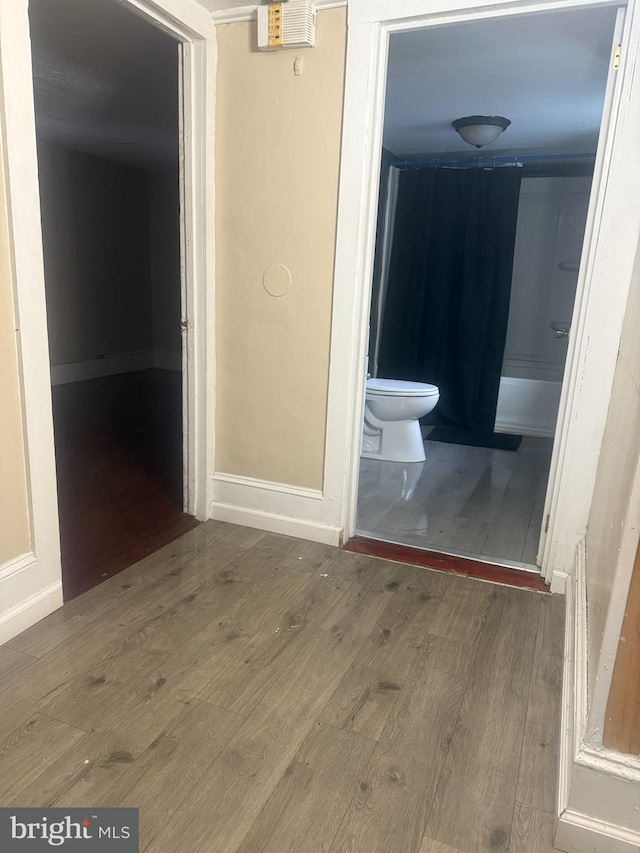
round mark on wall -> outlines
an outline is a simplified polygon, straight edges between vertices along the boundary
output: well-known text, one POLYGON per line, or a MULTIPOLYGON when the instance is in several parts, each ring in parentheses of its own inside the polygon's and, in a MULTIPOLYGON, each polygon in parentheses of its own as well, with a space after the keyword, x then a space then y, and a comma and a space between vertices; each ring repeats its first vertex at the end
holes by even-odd
POLYGON ((281 264, 273 264, 264 271, 262 279, 264 288, 272 297, 280 297, 285 295, 289 292, 292 282, 292 278, 290 270, 285 266, 281 264))

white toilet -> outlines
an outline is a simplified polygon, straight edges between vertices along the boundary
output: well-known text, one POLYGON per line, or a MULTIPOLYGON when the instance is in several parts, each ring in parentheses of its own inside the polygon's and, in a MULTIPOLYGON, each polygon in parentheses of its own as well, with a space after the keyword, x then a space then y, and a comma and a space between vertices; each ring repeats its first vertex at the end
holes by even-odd
POLYGON ((374 378, 366 381, 365 411, 363 433, 362 456, 388 461, 405 462, 425 462, 424 446, 418 419, 433 410, 439 399, 439 387, 430 384, 399 380, 374 378))

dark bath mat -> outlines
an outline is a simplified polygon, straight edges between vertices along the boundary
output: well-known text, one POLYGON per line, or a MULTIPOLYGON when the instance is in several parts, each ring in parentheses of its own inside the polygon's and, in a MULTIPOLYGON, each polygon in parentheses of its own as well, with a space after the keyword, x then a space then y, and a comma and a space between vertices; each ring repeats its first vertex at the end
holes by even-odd
POLYGON ((512 451, 517 451, 522 441, 522 436, 502 433, 489 433, 443 426, 436 426, 426 436, 426 440, 462 445, 473 446, 512 451))

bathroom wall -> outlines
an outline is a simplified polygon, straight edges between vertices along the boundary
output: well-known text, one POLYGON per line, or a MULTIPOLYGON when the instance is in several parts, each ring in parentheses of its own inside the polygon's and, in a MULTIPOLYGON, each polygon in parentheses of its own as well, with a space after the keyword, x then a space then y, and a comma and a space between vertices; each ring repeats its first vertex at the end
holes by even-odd
POLYGON ((537 177, 523 179, 520 195, 513 272, 509 321, 504 355, 503 376, 542 381, 561 382, 567 353, 567 338, 557 339, 550 323, 555 322, 570 323, 577 282, 577 266, 580 259, 591 183, 591 179, 584 177, 537 177))
POLYGON ((50 357, 52 365, 90 362, 105 356, 151 349, 153 344, 149 250, 149 195, 147 174, 143 171, 48 143, 39 142, 38 150, 50 357))
POLYGON ((558 414, 562 382, 569 338, 556 338, 552 322, 569 329, 572 315, 591 184, 591 177, 531 177, 523 179, 520 193, 509 319, 495 426, 496 431, 553 438, 558 414))
POLYGON ((21 408, 20 381, 16 344, 16 330, 19 326, 14 313, 12 267, 9 246, 4 176, 0 168, 0 401, 0 519, 0 566, 30 550, 30 536, 27 497, 26 466, 21 408))
POLYGON ((217 283, 216 306, 216 471, 317 489, 322 488, 335 239, 346 35, 346 9, 319 10, 316 49, 298 51, 304 62, 301 76, 294 75, 295 51, 259 52, 255 47, 255 25, 245 21, 218 26, 218 73, 216 179, 217 283), (291 273, 291 288, 281 296, 269 294, 262 283, 264 275, 287 273, 274 265, 284 265, 291 273))

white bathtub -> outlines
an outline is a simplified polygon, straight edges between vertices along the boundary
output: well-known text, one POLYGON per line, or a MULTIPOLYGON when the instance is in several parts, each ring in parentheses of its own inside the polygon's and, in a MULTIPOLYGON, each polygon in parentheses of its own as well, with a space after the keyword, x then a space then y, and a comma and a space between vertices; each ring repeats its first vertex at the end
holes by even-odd
POLYGON ((495 431, 539 437, 553 437, 558 413, 562 383, 558 382, 507 377, 501 377, 495 425, 495 431))

